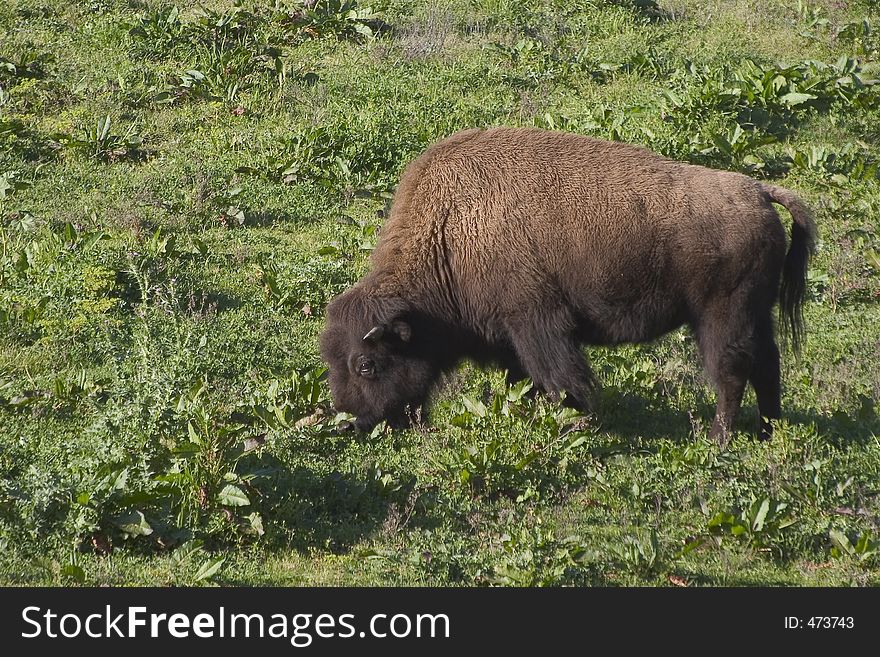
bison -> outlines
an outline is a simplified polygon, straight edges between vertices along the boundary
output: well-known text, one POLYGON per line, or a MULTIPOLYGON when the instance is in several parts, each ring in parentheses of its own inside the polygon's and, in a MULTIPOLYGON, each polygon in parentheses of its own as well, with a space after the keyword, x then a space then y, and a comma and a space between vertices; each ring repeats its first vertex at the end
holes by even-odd
POLYGON ((365 277, 330 303, 320 343, 336 408, 355 415, 357 429, 368 430, 384 419, 394 426, 406 425, 411 410, 424 405, 439 377, 465 359, 507 369, 509 381, 530 377, 538 390, 563 396, 574 407, 589 411, 595 380, 581 346, 646 342, 686 324, 693 330, 708 374, 717 388, 717 410, 710 435, 726 442, 738 412, 747 381, 756 391, 762 438, 771 437, 771 420, 780 417, 780 355, 774 336, 773 306, 779 300, 780 319, 796 348, 802 337, 806 271, 816 232, 808 207, 792 192, 739 174, 670 160, 637 146, 556 131, 496 128, 463 130, 431 146, 405 169, 365 277), (793 219, 787 254, 785 232, 772 202, 786 206, 793 219))

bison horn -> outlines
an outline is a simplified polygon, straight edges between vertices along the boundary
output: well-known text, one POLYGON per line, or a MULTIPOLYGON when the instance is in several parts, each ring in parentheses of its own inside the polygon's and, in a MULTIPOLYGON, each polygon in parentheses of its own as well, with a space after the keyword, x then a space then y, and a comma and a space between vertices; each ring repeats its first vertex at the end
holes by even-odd
POLYGON ((384 328, 381 326, 375 326, 368 331, 363 337, 363 341, 377 340, 381 338, 384 332, 384 328))

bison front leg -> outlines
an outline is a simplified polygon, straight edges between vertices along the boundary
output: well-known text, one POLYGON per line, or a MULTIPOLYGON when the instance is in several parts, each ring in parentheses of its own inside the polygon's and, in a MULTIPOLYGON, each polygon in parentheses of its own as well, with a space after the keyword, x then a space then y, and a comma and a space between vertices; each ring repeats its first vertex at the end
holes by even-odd
POLYGON ((541 316, 520 317, 508 326, 509 337, 520 363, 537 388, 549 394, 566 392, 565 403, 583 412, 592 410, 596 380, 579 344, 572 335, 573 323, 565 312, 548 312, 541 316))

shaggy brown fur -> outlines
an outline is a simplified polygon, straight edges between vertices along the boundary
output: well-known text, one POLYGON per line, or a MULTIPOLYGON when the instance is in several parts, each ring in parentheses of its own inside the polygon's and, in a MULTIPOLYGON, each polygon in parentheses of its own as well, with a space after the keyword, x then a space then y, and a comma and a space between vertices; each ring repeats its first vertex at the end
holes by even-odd
MULTIPOLYGON (((672 161, 635 146, 564 133, 532 129, 495 128, 460 132, 434 145, 409 165, 402 177, 367 276, 330 304, 320 350, 330 366, 330 383, 337 408, 357 414, 359 427, 366 428, 383 419, 402 422, 406 405, 423 405, 437 377, 464 358, 508 368, 510 379, 527 375, 545 392, 567 392, 567 399, 579 408, 588 409, 594 380, 580 345, 649 341, 686 323, 693 328, 707 369, 719 391, 713 435, 725 440, 739 409, 746 382, 754 385, 762 418, 780 417, 779 353, 773 336, 772 306, 781 299, 781 315, 796 344, 800 340, 806 268, 816 232, 809 211, 793 193, 737 174, 672 161), (787 206, 794 219, 788 255, 783 227, 771 201, 787 206)), ((761 435, 769 438, 772 427, 764 420, 761 435)))

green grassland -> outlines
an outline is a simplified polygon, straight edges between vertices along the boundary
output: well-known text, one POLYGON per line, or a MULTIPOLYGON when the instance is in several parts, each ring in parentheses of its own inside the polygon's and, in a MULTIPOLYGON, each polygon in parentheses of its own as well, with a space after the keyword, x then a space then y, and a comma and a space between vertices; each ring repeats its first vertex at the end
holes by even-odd
POLYGON ((869 0, 560 0, 320 1, 310 8, 296 2, 121 0, 6 0, 0 7, 0 584, 314 585, 877 585, 880 578, 880 178, 880 13, 869 0), (462 366, 437 393, 430 421, 410 431, 343 432, 333 411, 316 346, 326 303, 363 275, 399 173, 428 144, 461 128, 494 125, 541 126, 638 143, 674 158, 743 172, 795 189, 814 207, 821 238, 809 275, 808 337, 801 357, 784 353, 784 416, 771 443, 755 439, 755 397, 747 395, 738 434, 723 448, 707 438, 714 400, 689 332, 679 331, 651 344, 589 350, 603 387, 596 417, 585 418, 504 381, 503 374, 462 366))

